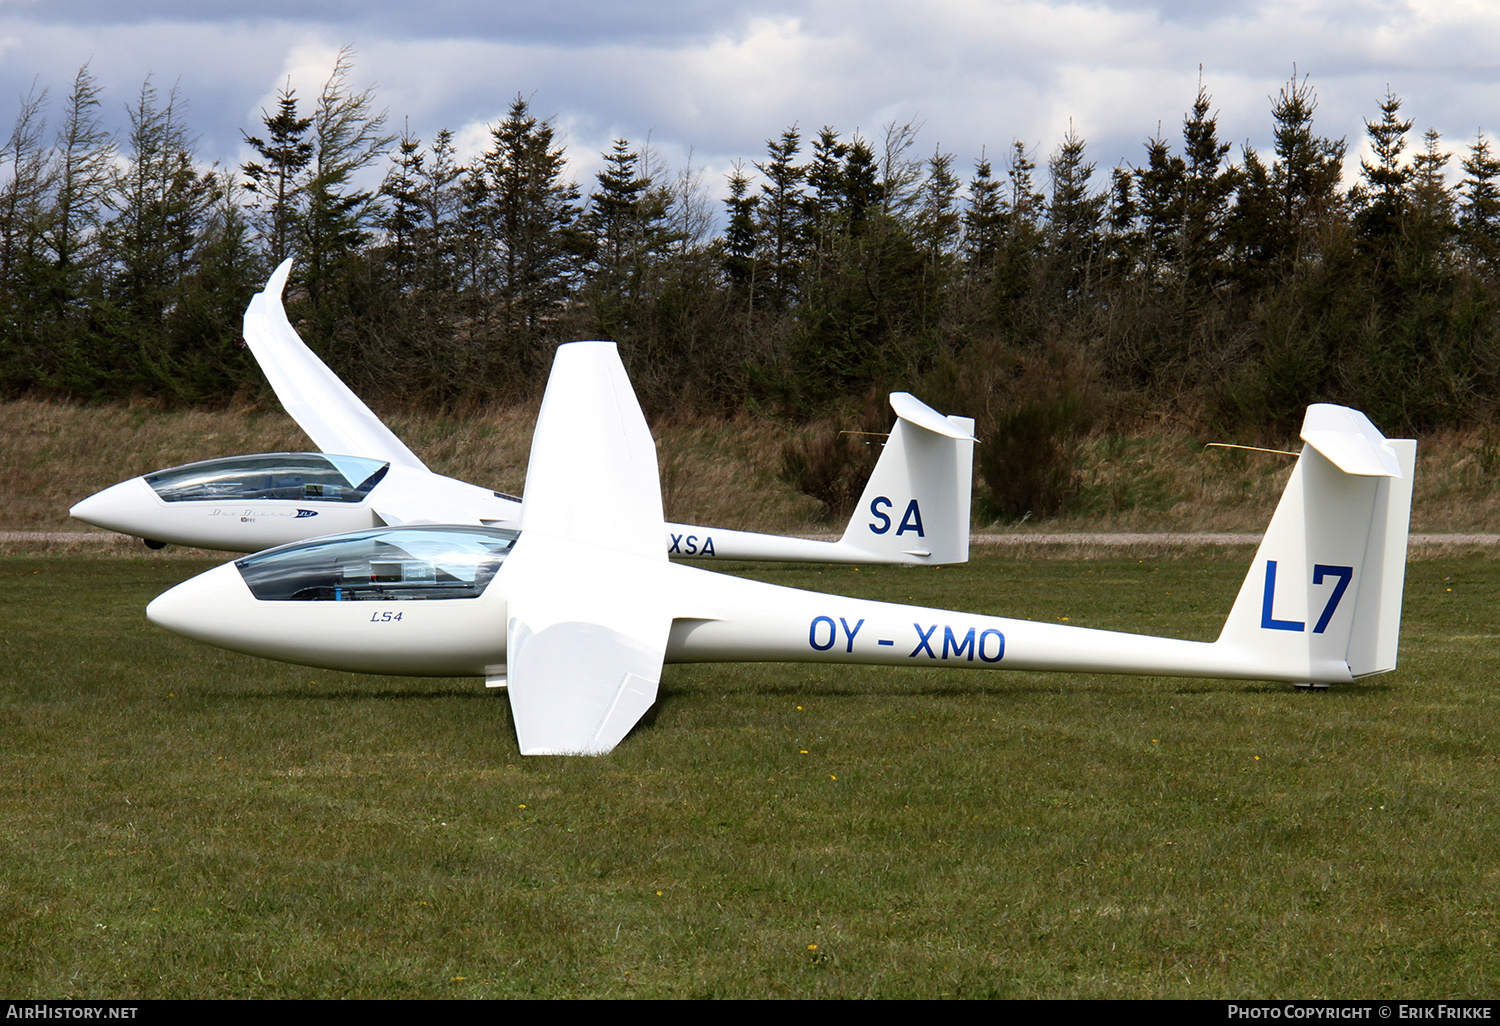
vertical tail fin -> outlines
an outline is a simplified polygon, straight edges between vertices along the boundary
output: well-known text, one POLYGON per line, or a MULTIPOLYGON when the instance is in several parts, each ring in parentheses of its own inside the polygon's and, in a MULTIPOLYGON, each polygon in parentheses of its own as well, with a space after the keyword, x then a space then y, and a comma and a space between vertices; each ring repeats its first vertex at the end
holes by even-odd
POLYGON ((966 562, 968 558, 974 438, 972 419, 942 415, 908 393, 898 391, 889 397, 898 418, 839 544, 885 561, 940 564, 966 562))
POLYGON ((1309 407, 1301 434, 1304 447, 1218 642, 1246 650, 1247 662, 1265 666, 1266 677, 1333 683, 1391 670, 1396 666, 1416 444, 1409 440, 1386 440, 1362 414, 1344 407, 1322 404, 1309 407))

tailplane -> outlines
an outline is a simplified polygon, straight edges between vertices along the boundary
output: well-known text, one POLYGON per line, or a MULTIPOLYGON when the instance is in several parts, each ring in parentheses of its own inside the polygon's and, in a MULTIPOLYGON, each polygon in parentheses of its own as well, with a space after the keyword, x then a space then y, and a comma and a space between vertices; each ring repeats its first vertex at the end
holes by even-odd
POLYGON ((1267 677, 1326 684, 1393 670, 1396 664, 1416 448, 1415 440, 1385 440, 1364 415, 1346 407, 1320 404, 1309 407, 1301 434, 1304 447, 1218 642, 1245 651, 1247 660, 1267 677))

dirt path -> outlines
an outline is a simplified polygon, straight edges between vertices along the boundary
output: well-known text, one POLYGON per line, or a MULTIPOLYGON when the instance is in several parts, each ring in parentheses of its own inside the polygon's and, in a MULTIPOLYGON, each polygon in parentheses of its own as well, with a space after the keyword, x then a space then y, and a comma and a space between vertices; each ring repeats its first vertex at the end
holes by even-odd
MULTIPOLYGON (((1257 533, 1193 533, 1171 532, 1149 533, 976 533, 971 536, 971 545, 984 547, 1067 546, 1111 547, 1204 545, 1209 546, 1256 545, 1262 537, 1257 533)), ((107 545, 140 544, 136 539, 110 532, 96 531, 0 531, 0 544, 66 544, 107 545)), ((1413 533, 1410 537, 1411 546, 1500 546, 1500 534, 1470 533, 1413 533)), ((834 539, 837 535, 812 535, 825 540, 834 539)))

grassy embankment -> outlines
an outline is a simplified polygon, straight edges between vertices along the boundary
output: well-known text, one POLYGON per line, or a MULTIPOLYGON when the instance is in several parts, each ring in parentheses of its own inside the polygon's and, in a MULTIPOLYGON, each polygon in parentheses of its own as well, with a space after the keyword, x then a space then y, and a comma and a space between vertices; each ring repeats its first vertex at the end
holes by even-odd
MULTIPOLYGON (((66 512, 76 500, 124 478, 188 462, 236 453, 294 451, 312 447, 300 430, 280 411, 164 412, 153 408, 19 402, 0 404, 0 530, 83 530, 66 512)), ((1076 512, 1042 521, 988 523, 978 518, 977 529, 1008 531, 1259 531, 1269 518, 1291 461, 1279 456, 1203 448, 1199 439, 1181 435, 1090 438, 1083 449, 1081 497, 1076 512)), ((744 416, 738 419, 657 425, 668 519, 791 534, 827 532, 843 527, 818 518, 819 504, 777 478, 782 448, 794 430, 780 423, 744 416)), ((524 486, 534 409, 488 410, 467 418, 391 415, 391 427, 434 471, 517 494, 524 486)), ((1500 445, 1491 434, 1474 433, 1421 439, 1413 531, 1500 531, 1500 445)))

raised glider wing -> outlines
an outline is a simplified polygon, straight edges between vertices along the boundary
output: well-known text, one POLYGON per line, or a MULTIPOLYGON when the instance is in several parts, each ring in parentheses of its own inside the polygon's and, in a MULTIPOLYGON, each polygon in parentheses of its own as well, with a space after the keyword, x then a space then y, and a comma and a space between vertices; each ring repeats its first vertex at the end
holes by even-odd
MULTIPOLYGON (((71 515, 96 526, 143 538, 156 547, 169 543, 248 553, 295 541, 364 528, 430 523, 515 527, 521 517, 520 499, 432 473, 302 341, 286 317, 281 298, 292 263, 287 260, 248 305, 243 335, 285 409, 323 452, 239 455, 160 471, 114 485, 72 506, 71 515)), ((889 397, 897 419, 854 514, 839 541, 829 542, 679 524, 664 524, 667 553, 683 557, 856 563, 949 564, 968 560, 974 421, 940 414, 904 391, 889 397)), ((605 514, 618 510, 618 501, 601 482, 578 501, 605 514)))
POLYGON ((520 530, 430 526, 368 531, 286 546, 220 566, 168 590, 149 605, 147 616, 166 629, 232 650, 303 664, 375 673, 486 676, 490 684, 507 684, 522 754, 602 754, 611 750, 654 702, 663 662, 801 661, 1281 680, 1323 686, 1391 670, 1396 664, 1416 442, 1386 440, 1360 412, 1328 404, 1309 407, 1302 432, 1305 446, 1217 642, 1194 642, 818 594, 732 577, 669 562, 659 542, 662 516, 654 446, 613 343, 581 342, 559 347, 534 436, 520 530), (585 500, 601 486, 622 499, 607 512, 585 500))

